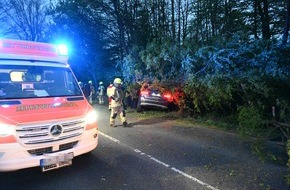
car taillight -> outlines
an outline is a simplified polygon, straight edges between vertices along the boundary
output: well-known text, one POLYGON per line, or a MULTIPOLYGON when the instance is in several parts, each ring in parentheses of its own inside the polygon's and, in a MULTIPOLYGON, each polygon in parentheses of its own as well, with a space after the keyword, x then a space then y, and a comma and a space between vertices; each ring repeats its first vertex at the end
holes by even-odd
POLYGON ((172 95, 170 93, 166 93, 162 96, 165 98, 169 101, 172 101, 173 99, 172 95))
POLYGON ((141 91, 140 94, 143 95, 149 95, 149 91, 141 91))

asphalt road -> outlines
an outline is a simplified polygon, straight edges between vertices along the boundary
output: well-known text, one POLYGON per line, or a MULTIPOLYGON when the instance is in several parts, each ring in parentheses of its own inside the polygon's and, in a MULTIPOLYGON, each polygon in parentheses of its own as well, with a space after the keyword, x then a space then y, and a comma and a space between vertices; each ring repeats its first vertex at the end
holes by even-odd
MULTIPOLYGON (((42 173, 39 168, 28 169, 12 172, 0 173, 0 190, 26 189, 49 190, 83 189, 118 190, 185 190, 204 190, 208 189, 215 190, 242 190, 246 189, 253 190, 285 190, 290 188, 286 183, 287 166, 271 162, 261 162, 251 151, 248 143, 242 141, 233 134, 213 129, 206 129, 202 127, 181 124, 172 120, 166 120, 162 118, 144 119, 133 117, 128 110, 127 117, 130 124, 127 128, 120 126, 115 128, 109 127, 109 112, 105 106, 96 106, 99 123, 99 145, 92 153, 73 158, 73 165, 63 168, 42 173)), ((120 124, 119 117, 116 124, 120 124)))

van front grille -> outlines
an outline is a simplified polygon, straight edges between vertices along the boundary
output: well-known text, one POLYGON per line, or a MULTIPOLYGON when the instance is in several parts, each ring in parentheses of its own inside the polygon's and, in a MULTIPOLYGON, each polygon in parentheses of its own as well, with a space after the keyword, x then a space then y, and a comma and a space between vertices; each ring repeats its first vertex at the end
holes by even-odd
POLYGON ((85 124, 84 120, 78 119, 80 120, 74 120, 55 123, 44 123, 38 124, 22 125, 18 125, 16 128, 16 133, 20 141, 20 143, 27 145, 32 145, 50 143, 65 140, 74 138, 82 135, 85 129, 85 124), (58 133, 54 133, 54 127, 57 126, 58 133))

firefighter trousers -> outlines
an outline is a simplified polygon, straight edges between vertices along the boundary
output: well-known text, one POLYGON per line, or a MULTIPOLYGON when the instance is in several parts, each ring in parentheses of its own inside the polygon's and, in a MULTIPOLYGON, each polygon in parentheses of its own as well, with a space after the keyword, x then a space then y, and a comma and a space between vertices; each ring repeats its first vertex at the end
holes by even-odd
POLYGON ((124 108, 123 110, 123 106, 118 106, 116 107, 111 107, 110 123, 111 127, 113 125, 114 127, 115 123, 115 120, 118 115, 119 115, 121 121, 123 125, 126 125, 127 121, 126 120, 126 114, 124 108))

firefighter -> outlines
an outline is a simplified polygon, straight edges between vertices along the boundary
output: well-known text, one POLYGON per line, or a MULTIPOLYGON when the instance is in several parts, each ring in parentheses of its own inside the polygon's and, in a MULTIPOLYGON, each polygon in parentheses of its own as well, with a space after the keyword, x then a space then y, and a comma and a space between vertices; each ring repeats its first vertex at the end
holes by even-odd
POLYGON ((123 99, 124 97, 122 95, 122 88, 121 83, 122 85, 122 80, 119 78, 115 78, 113 84, 112 90, 112 94, 110 95, 111 99, 111 109, 110 122, 110 126, 112 127, 116 127, 115 123, 115 119, 119 114, 122 123, 124 127, 126 127, 128 123, 127 123, 125 110, 123 108, 123 99))
POLYGON ((94 89, 92 81, 90 81, 92 80, 88 81, 89 94, 88 95, 89 103, 92 104, 93 102, 94 89))
POLYGON ((78 83, 82 91, 84 92, 84 85, 80 80, 78 83))
POLYGON ((100 81, 99 84, 98 90, 98 94, 99 104, 104 104, 104 99, 105 91, 104 93, 105 89, 105 88, 102 81, 100 81))
POLYGON ((90 100, 91 90, 90 86, 87 82, 84 86, 83 91, 85 96, 88 101, 90 100))
POLYGON ((113 84, 110 84, 107 88, 108 103, 108 105, 109 110, 111 110, 111 95, 113 92, 112 93, 113 88, 113 84))

